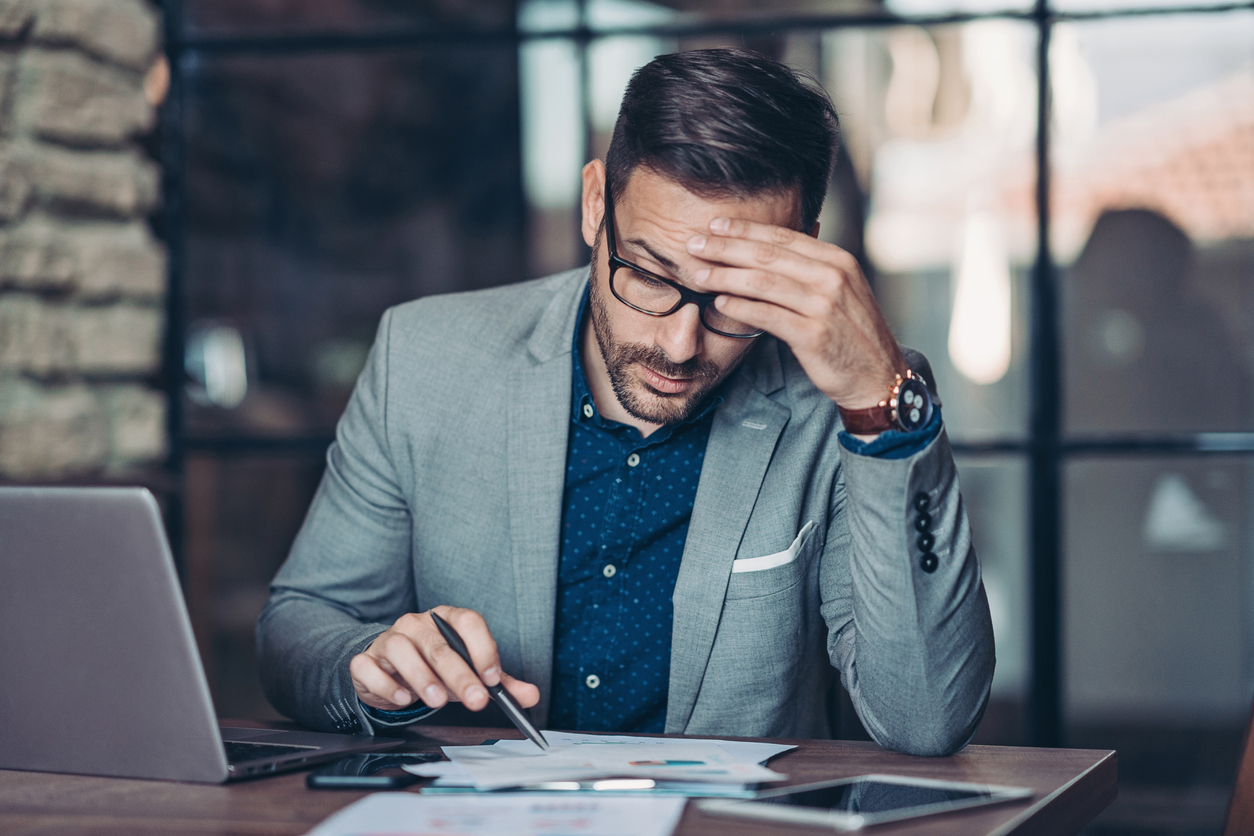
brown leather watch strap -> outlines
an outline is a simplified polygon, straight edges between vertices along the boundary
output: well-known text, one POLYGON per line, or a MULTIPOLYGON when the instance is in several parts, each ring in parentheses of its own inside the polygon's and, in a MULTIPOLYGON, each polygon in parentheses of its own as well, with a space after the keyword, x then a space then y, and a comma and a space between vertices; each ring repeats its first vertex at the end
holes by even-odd
POLYGON ((854 434, 875 434, 894 429, 902 429, 896 417, 897 400, 904 380, 918 380, 926 387, 926 382, 911 370, 907 370, 904 375, 898 374, 887 398, 875 406, 862 409, 846 409, 838 405, 838 410, 847 432, 854 434))
POLYGON ((877 434, 895 428, 889 404, 885 401, 875 406, 862 409, 846 409, 838 405, 838 410, 847 432, 854 434, 877 434))

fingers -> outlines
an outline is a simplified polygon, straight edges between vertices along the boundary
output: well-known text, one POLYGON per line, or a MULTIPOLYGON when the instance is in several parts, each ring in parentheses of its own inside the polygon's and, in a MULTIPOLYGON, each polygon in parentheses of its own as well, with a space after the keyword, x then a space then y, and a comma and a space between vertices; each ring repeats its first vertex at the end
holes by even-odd
POLYGON ((711 235, 693 235, 687 242, 688 251, 706 261, 737 267, 762 269, 775 273, 801 274, 818 266, 820 262, 816 259, 791 248, 769 241, 759 241, 746 238, 711 235))
MULTIPOLYGON (((832 295, 838 295, 842 292, 838 284, 827 296, 814 286, 797 280, 787 275, 760 269, 718 266, 713 266, 696 272, 693 277, 696 284, 702 291, 725 294, 746 299, 762 300, 802 315, 821 317, 830 314, 832 295)), ((720 306, 720 310, 730 315, 730 311, 720 306)))
POLYGON ((860 270, 852 255, 838 246, 824 242, 815 237, 789 228, 736 218, 715 218, 709 225, 714 237, 726 239, 741 239, 770 245, 794 252, 807 258, 836 264, 845 270, 860 270))
MULTIPOLYGON (((437 613, 456 630, 471 656, 475 668, 484 684, 491 686, 500 683, 501 673, 498 648, 485 620, 479 613, 469 609, 441 606, 432 610, 437 613)), ((460 660, 456 653, 442 640, 442 644, 460 660)), ((436 635, 443 639, 437 628, 436 635)))
MULTIPOLYGON (((367 651, 386 670, 388 666, 394 668, 400 680, 410 688, 428 707, 437 708, 442 706, 455 694, 460 696, 461 692, 447 687, 446 681, 433 667, 421 651, 421 646, 405 630, 395 627, 378 638, 367 651)), ((405 622, 403 627, 413 629, 409 623, 405 622)))
POLYGON ((451 648, 428 613, 412 613, 402 617, 350 663, 350 672, 357 694, 365 704, 385 710, 395 710, 409 706, 417 697, 430 708, 439 708, 451 699, 461 700, 471 710, 482 710, 491 701, 486 687, 502 682, 523 705, 534 705, 540 696, 537 687, 503 674, 496 643, 481 615, 471 610, 440 606, 436 611, 458 632, 474 664, 473 669, 451 648))
MULTIPOLYGON (((429 616, 420 617, 421 629, 421 639, 418 646, 426 663, 436 674, 451 694, 456 695, 469 709, 477 711, 487 706, 489 696, 483 680, 444 639, 429 616)), ((495 643, 481 617, 471 611, 440 607, 437 612, 458 632, 469 651, 477 669, 494 668, 497 682, 500 675, 495 643), (473 620, 466 617, 466 613, 476 616, 473 620)))
POLYGON ((386 710, 399 710, 413 703, 413 696, 407 689, 399 684, 388 672, 384 671, 377 660, 365 653, 355 655, 350 663, 350 673, 355 690, 362 702, 375 708, 386 710))
POLYGON ((754 233, 758 238, 705 235, 692 236, 688 243, 689 252, 711 263, 710 267, 697 271, 693 280, 701 290, 758 299, 786 307, 802 315, 825 316, 831 302, 859 301, 863 307, 874 300, 854 258, 842 249, 784 228, 736 220, 729 222, 733 229, 743 228, 754 233))
POLYGON ((449 700, 450 694, 440 679, 422 657, 413 640, 395 626, 376 639, 366 651, 354 657, 350 663, 350 674, 359 697, 368 705, 387 710, 396 710, 410 706, 417 698, 430 708, 439 708, 449 700))
POLYGON ((811 331, 816 320, 777 304, 739 296, 719 296, 714 303, 718 309, 732 319, 775 335, 788 334, 792 342, 801 342, 803 332, 811 331))
POLYGON ((523 708, 530 708, 538 703, 540 694, 537 686, 517 679, 507 674, 502 673, 501 682, 507 690, 523 708))

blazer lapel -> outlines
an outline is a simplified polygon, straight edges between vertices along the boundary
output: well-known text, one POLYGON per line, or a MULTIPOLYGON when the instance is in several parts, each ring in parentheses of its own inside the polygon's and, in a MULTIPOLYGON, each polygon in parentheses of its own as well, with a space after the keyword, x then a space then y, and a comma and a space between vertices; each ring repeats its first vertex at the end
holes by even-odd
POLYGON ((547 721, 551 686, 561 514, 569 424, 572 363, 570 354, 577 311, 584 283, 581 279, 556 296, 527 343, 528 354, 510 376, 507 430, 509 521, 522 670, 516 675, 540 687, 540 703, 530 710, 534 721, 543 726, 547 721))
POLYGON ((765 396, 783 385, 783 373, 774 343, 761 346, 752 368, 745 368, 714 417, 674 595, 673 635, 666 733, 682 733, 691 715, 713 645, 736 551, 742 538, 779 437, 791 414, 789 409, 765 396))

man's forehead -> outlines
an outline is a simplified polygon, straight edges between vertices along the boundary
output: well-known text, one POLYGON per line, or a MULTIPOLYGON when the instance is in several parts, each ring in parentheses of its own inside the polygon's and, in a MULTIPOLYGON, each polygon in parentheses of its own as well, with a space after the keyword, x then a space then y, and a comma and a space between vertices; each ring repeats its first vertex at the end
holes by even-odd
POLYGON ((613 196, 615 217, 624 216, 630 221, 640 215, 668 229, 704 229, 707 223, 716 217, 740 218, 798 229, 800 222, 801 204, 799 187, 789 187, 746 194, 737 194, 714 187, 706 189, 698 185, 686 184, 673 177, 641 165, 630 174, 624 186, 615 188, 613 196))

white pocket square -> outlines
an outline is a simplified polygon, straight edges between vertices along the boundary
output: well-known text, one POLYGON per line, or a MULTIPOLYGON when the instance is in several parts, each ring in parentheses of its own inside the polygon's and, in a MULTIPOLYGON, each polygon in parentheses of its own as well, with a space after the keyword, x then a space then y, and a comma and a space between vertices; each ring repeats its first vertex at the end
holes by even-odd
POLYGON ((788 564, 795 559, 808 540, 816 525, 815 521, 808 521, 788 549, 777 553, 760 557, 736 559, 732 565, 732 573, 739 573, 761 571, 788 564))

